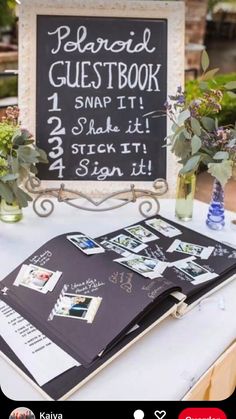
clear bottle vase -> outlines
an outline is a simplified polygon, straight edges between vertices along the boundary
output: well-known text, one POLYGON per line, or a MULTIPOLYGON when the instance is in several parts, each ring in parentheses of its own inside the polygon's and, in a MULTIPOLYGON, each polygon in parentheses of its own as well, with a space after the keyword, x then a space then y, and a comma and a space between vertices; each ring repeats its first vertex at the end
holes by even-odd
POLYGON ((193 172, 189 173, 183 174, 178 174, 177 185, 176 195, 175 212, 175 216, 179 219, 183 221, 188 221, 192 219, 194 198, 196 186, 196 174, 193 172))
POLYGON ((23 216, 22 210, 17 202, 9 203, 8 203, 3 199, 1 199, 0 206, 0 220, 4 222, 11 223, 17 222, 21 220, 23 216))
POLYGON ((224 198, 224 190, 220 182, 216 179, 214 179, 213 190, 210 204, 206 221, 207 226, 211 229, 216 230, 220 230, 224 228, 225 222, 224 198))

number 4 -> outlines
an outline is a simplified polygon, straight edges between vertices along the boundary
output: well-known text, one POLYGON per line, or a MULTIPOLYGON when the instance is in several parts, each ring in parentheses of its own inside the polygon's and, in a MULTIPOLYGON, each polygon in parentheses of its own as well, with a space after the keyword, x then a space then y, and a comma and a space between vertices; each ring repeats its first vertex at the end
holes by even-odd
POLYGON ((63 171, 65 168, 65 166, 63 164, 63 159, 61 158, 55 161, 50 165, 49 170, 50 171, 58 170, 59 171, 58 174, 58 178, 61 179, 63 178, 63 171))

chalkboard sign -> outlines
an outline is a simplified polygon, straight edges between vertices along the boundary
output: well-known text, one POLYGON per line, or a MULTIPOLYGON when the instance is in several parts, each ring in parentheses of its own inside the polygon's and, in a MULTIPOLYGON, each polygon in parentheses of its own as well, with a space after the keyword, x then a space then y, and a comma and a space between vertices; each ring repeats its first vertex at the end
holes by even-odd
MULTIPOLYGON (((104 184, 115 190, 121 183, 142 185, 161 177, 167 179, 170 168, 164 140, 167 134, 167 122, 164 113, 164 105, 170 91, 169 84, 171 71, 176 82, 175 89, 181 82, 181 73, 176 78, 176 70, 170 67, 170 49, 173 30, 170 26, 172 13, 178 21, 180 14, 175 2, 118 2, 100 3, 88 2, 92 7, 85 11, 85 2, 71 0, 63 6, 63 2, 59 0, 55 1, 36 0, 35 15, 35 50, 34 55, 36 64, 35 73, 35 132, 38 146, 46 150, 49 158, 49 164, 39 166, 39 179, 46 181, 78 181, 84 185, 100 184, 100 190, 104 191, 104 184), (146 115, 156 110, 162 117, 154 118, 146 115), (48 3, 54 3, 57 8, 48 10, 48 3), (45 2, 45 9, 38 6, 45 2)), ((176 57, 176 69, 180 70, 180 59, 176 57)), ((181 26, 175 36, 179 38, 183 33, 181 26)), ((22 6, 25 10, 25 18, 28 0, 22 6)))

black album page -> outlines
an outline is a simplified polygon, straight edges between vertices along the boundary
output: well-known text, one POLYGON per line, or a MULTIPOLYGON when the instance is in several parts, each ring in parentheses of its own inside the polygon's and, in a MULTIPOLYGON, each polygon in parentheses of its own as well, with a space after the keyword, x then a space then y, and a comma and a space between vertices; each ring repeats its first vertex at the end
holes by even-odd
MULTIPOLYGON (((190 303, 196 300, 225 281, 236 273, 236 252, 233 248, 176 223, 168 220, 158 215, 139 222, 127 227, 98 238, 99 243, 103 243, 110 242, 114 244, 124 241, 126 236, 130 235, 134 238, 143 242, 146 246, 138 254, 140 262, 140 257, 155 259, 166 263, 166 267, 162 273, 164 278, 172 282, 177 286, 181 287, 182 293, 186 295, 190 303)), ((120 257, 116 254, 115 249, 110 248, 110 252, 113 253, 113 259, 120 263, 129 270, 138 266, 135 262, 135 255, 130 257, 120 257)))
MULTIPOLYGON (((145 277, 134 271, 130 271, 124 266, 113 261, 112 253, 103 249, 103 253, 87 255, 75 246, 67 237, 75 236, 80 239, 81 233, 72 233, 68 235, 61 235, 48 242, 39 249, 2 281, 1 289, 7 288, 7 292, 1 294, 1 299, 8 304, 64 350, 84 365, 89 364, 97 358, 110 344, 114 345, 116 339, 120 339, 144 314, 169 295, 176 290, 181 290, 180 286, 175 285, 172 281, 162 276, 159 271, 155 271, 153 278, 145 277), (43 280, 45 285, 40 287, 43 280)), ((142 247, 141 241, 138 246, 142 247)))
MULTIPOLYGON (((133 343, 140 338, 147 331, 157 323, 163 317, 170 315, 176 306, 176 301, 173 297, 169 296, 149 313, 143 320, 138 323, 138 327, 131 332, 125 335, 122 341, 121 341, 109 351, 105 353, 88 367, 82 365, 74 367, 60 375, 39 388, 48 397, 54 400, 64 399, 68 398, 71 393, 75 391, 99 370, 104 367, 109 363, 120 353, 125 350, 127 346, 133 343)), ((35 385, 39 387, 34 379, 25 366, 1 337, 0 339, 0 347, 5 356, 31 380, 35 385)))

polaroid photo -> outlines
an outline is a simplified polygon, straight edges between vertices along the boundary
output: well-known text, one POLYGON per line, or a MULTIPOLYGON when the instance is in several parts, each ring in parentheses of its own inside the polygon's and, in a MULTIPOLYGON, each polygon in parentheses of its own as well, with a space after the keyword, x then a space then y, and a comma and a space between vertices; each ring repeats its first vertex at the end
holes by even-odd
POLYGON ((181 240, 176 239, 167 250, 167 252, 178 252, 194 256, 199 257, 202 259, 208 259, 214 250, 214 247, 210 246, 207 247, 190 243, 181 241, 181 240))
POLYGON ((193 258, 188 258, 181 261, 176 262, 170 265, 174 266, 182 272, 186 274, 190 279, 190 282, 194 285, 198 285, 202 283, 213 279, 219 276, 218 275, 218 274, 210 272, 210 271, 205 268, 194 262, 195 257, 191 257, 193 258))
POLYGON ((159 237, 144 227, 140 224, 126 228, 124 229, 133 236, 140 241, 144 243, 147 243, 151 241, 159 239, 159 237))
POLYGON ((102 247, 92 239, 89 237, 83 234, 79 234, 75 235, 69 235, 68 234, 67 239, 80 250, 86 254, 89 255, 106 252, 104 251, 106 250, 102 247))
POLYGON ((152 279, 157 277, 161 277, 165 269, 168 265, 166 262, 159 261, 145 256, 132 254, 128 257, 114 260, 116 262, 140 274, 145 277, 152 279))
POLYGON ((169 237, 171 238, 181 234, 183 233, 178 229, 170 224, 161 219, 156 218, 152 218, 154 219, 144 221, 146 224, 151 227, 155 230, 167 237, 169 237))
POLYGON ((115 244, 122 247, 127 250, 132 252, 137 253, 147 247, 148 246, 139 241, 138 240, 124 234, 121 234, 109 240, 115 244))
POLYGON ((119 254, 124 257, 126 257, 130 255, 131 253, 128 251, 122 248, 115 244, 110 242, 111 241, 104 240, 101 244, 105 249, 113 251, 118 254, 119 254))
POLYGON ((60 297, 55 306, 53 310, 53 316, 58 316, 71 318, 83 320, 87 321, 87 323, 92 323, 95 317, 102 300, 102 298, 76 294, 65 293, 60 297))
POLYGON ((24 286, 33 290, 35 290, 45 294, 49 291, 53 290, 61 276, 62 273, 58 271, 52 271, 48 269, 38 266, 30 264, 31 265, 22 265, 22 266, 13 284, 13 285, 18 286, 24 286))

